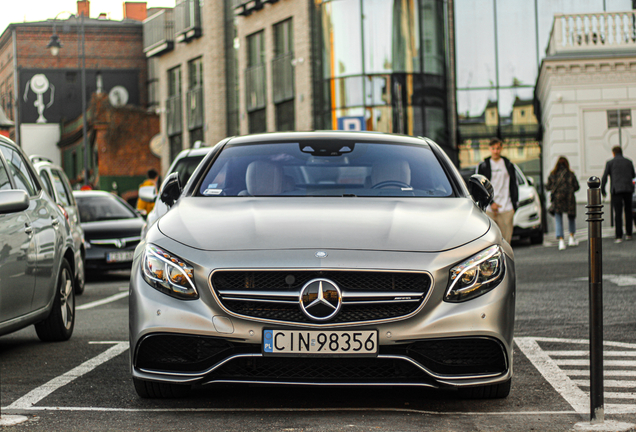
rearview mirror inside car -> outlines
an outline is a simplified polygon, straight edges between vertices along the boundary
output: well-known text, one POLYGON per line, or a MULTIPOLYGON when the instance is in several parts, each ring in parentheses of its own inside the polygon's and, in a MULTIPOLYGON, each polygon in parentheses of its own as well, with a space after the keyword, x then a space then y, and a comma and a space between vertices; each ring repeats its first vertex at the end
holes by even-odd
POLYGON ((493 201, 494 197, 494 193, 493 188, 489 180, 484 176, 479 174, 475 174, 470 177, 467 185, 470 193, 475 201, 482 210, 485 210, 488 205, 493 201))

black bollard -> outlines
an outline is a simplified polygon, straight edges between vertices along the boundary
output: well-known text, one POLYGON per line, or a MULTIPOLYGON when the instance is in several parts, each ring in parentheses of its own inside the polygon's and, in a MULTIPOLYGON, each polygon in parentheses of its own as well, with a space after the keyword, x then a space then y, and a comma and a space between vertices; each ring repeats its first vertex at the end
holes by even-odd
POLYGON ((604 393, 603 370, 603 319, 602 278, 602 236, 603 206, 601 198, 600 180, 597 176, 589 177, 587 198, 588 202, 586 215, 588 216, 589 272, 589 300, 590 322, 590 385, 591 415, 590 422, 595 423, 604 422, 604 393))

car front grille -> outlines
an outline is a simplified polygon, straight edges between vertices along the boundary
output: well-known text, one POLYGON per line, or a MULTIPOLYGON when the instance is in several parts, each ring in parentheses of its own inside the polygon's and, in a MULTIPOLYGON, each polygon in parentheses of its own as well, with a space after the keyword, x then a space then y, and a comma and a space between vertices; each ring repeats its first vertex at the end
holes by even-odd
POLYGON ((501 343, 495 339, 474 337, 420 340, 404 344, 380 346, 379 354, 390 358, 356 357, 287 357, 261 356, 261 345, 231 342, 220 338, 213 337, 171 334, 153 334, 146 337, 139 343, 135 358, 135 366, 146 371, 158 371, 180 373, 203 373, 212 369, 207 378, 213 380, 292 382, 397 382, 431 382, 430 376, 422 369, 407 359, 411 359, 434 374, 460 378, 467 375, 502 374, 509 370, 506 352, 501 343))
POLYGON ((427 273, 409 272, 347 271, 327 270, 323 271, 275 270, 251 271, 222 270, 212 273, 211 284, 223 306, 235 314, 256 319, 271 320, 294 323, 316 323, 301 311, 299 304, 299 298, 302 287, 314 278, 328 279, 338 285, 342 293, 342 307, 338 314, 323 323, 332 324, 377 321, 404 317, 416 311, 425 300, 431 287, 431 278, 427 273))

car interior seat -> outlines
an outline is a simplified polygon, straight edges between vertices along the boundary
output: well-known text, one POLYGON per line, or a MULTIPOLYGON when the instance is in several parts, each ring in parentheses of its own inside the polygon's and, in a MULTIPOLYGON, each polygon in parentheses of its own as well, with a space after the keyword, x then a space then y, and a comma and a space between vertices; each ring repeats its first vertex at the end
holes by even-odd
POLYGON ((371 174, 366 181, 367 187, 371 187, 387 181, 395 181, 407 184, 410 184, 411 180, 411 168, 407 160, 399 160, 379 161, 374 163, 371 170, 371 174))
MULTIPOLYGON (((277 195, 282 193, 285 180, 282 167, 273 163, 259 160, 251 162, 248 166, 246 172, 246 195, 257 196, 277 195)), ((245 195, 244 191, 238 195, 245 195)))

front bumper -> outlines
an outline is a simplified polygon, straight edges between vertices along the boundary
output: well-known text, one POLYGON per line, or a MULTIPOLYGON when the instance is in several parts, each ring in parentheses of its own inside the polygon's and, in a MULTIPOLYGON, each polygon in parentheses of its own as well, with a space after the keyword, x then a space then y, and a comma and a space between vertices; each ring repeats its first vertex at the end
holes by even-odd
MULTIPOLYGON (((505 277, 499 286, 478 298, 461 303, 447 303, 442 300, 447 287, 449 270, 454 264, 489 245, 478 241, 469 248, 442 254, 360 251, 327 251, 332 260, 345 268, 388 268, 430 272, 433 284, 426 300, 418 310, 406 317, 367 323, 321 324, 277 322, 237 316, 220 305, 208 283, 211 264, 204 263, 199 272, 195 267, 195 280, 200 296, 198 300, 183 301, 165 295, 146 284, 141 275, 137 255, 131 276, 130 317, 131 367, 134 378, 160 382, 204 384, 225 382, 245 383, 319 385, 407 385, 439 388, 484 385, 507 381, 512 376, 512 344, 514 320, 515 276, 514 261, 507 255, 505 277), (377 357, 280 357, 264 356, 261 351, 263 330, 272 329, 378 330, 379 352, 377 357)), ((279 268, 280 262, 295 263, 294 268, 310 268, 301 258, 306 251, 271 251, 269 256, 261 251, 206 253, 208 259, 220 268, 233 268, 236 262, 258 264, 249 268, 279 268)), ((315 266, 314 251, 307 251, 308 261, 315 266)), ((180 256, 177 244, 171 244, 167 249, 180 256)))

